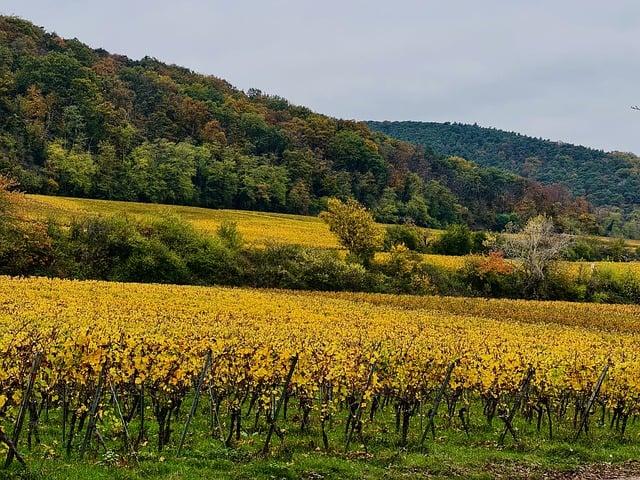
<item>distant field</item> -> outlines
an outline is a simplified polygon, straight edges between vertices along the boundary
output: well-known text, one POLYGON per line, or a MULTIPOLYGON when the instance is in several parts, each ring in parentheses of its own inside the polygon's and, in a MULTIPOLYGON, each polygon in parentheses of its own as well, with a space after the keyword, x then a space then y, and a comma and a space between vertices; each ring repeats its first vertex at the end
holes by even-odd
POLYGON ((124 214, 143 219, 149 219, 165 213, 177 214, 192 224, 200 231, 213 234, 224 220, 236 222, 239 230, 247 241, 253 244, 265 244, 269 242, 289 243, 326 248, 339 248, 337 241, 324 222, 317 217, 261 212, 234 210, 220 210, 195 207, 86 199, 37 195, 28 195, 28 212, 40 218, 55 217, 63 222, 68 221, 75 216, 85 214, 100 214, 105 215, 124 214))
MULTIPOLYGON (((640 276, 640 262, 612 262, 608 261, 588 262, 567 262, 561 262, 561 268, 565 269, 568 273, 574 276, 582 274, 588 274, 594 269, 610 272, 612 276, 619 278, 627 275, 636 276, 640 276)), ((457 270, 463 268, 468 260, 473 257, 467 256, 450 256, 434 254, 422 254, 421 257, 428 263, 446 269, 457 270)), ((380 253, 375 257, 382 260, 390 255, 387 253, 380 253)))
MULTIPOLYGON (((112 215, 125 214, 141 219, 150 219, 166 213, 177 214, 189 222, 200 231, 213 234, 222 222, 226 220, 235 222, 246 241, 254 245, 262 245, 272 242, 295 244, 312 247, 325 248, 340 248, 339 244, 324 222, 316 217, 276 213, 236 210, 209 209, 196 207, 87 199, 38 195, 27 195, 27 214, 35 217, 44 218, 53 217, 64 223, 79 215, 90 214, 112 215)), ((640 275, 640 262, 564 262, 572 275, 595 267, 611 271, 615 275, 640 275)), ((464 267, 467 257, 424 254, 424 259, 429 263, 445 268, 458 269, 464 267)), ((389 254, 379 253, 376 258, 383 258, 389 254)), ((439 230, 429 230, 430 234, 437 235, 439 230)))

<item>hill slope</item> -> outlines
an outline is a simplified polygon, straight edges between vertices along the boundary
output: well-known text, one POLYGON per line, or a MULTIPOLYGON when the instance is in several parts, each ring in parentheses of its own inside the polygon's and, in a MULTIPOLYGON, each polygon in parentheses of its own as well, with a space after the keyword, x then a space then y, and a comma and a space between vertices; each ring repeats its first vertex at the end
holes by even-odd
POLYGON ((568 187, 574 195, 586 197, 592 204, 616 206, 628 209, 640 205, 640 158, 632 154, 597 150, 565 143, 550 141, 496 129, 456 123, 406 122, 368 122, 369 127, 397 138, 426 146, 443 155, 459 155, 486 167, 497 167, 546 184, 560 183, 568 187))
POLYGON ((354 197, 373 209, 381 222, 412 221, 420 225, 436 227, 463 221, 475 227, 499 228, 507 221, 523 221, 540 211, 575 219, 563 223, 575 227, 588 211, 588 206, 543 188, 538 184, 502 170, 481 168, 470 162, 449 159, 371 130, 363 123, 330 118, 254 89, 244 93, 219 78, 202 75, 146 57, 138 61, 89 47, 76 39, 65 39, 21 19, 0 16, 0 172, 16 177, 27 192, 109 199, 308 214, 320 212, 328 196, 354 197))
POLYGON ((27 217, 43 220, 53 219, 61 225, 68 225, 73 218, 78 218, 86 215, 119 216, 127 215, 140 220, 154 220, 165 214, 176 215, 190 223, 199 231, 208 234, 214 235, 222 223, 226 221, 235 223, 239 231, 248 243, 255 246, 263 246, 270 243, 294 244, 311 247, 336 249, 340 248, 338 241, 330 231, 326 223, 317 217, 278 213, 241 210, 209 209, 199 207, 92 199, 37 195, 28 195, 22 207, 27 217))

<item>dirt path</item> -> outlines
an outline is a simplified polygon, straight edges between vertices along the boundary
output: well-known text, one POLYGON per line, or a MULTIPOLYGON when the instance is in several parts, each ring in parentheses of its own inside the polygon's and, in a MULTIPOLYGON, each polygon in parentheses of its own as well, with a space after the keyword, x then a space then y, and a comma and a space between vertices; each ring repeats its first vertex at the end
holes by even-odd
POLYGON ((550 474, 542 477, 551 480, 629 480, 640 480, 640 461, 631 461, 624 464, 618 465, 605 464, 582 467, 573 472, 567 473, 550 474))

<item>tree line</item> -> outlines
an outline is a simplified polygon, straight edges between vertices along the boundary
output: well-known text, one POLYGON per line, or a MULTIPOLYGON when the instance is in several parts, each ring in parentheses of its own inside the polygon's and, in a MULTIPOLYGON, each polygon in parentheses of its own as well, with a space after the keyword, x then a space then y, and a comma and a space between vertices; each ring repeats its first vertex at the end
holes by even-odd
POLYGON ((497 129, 457 123, 445 123, 401 121, 397 122, 367 122, 370 128, 403 140, 423 145, 442 155, 453 155, 465 157, 485 167, 499 168, 555 188, 567 189, 574 196, 583 197, 597 207, 594 211, 597 221, 599 234, 640 239, 640 159, 632 153, 603 151, 561 142, 551 141, 497 129))
POLYGON ((0 16, 0 172, 17 180, 25 192, 194 205, 217 208, 236 208, 314 214, 326 209, 328 198, 354 198, 373 211, 378 221, 440 227, 461 222, 475 228, 501 229, 508 223, 524 224, 528 218, 543 213, 556 217, 564 230, 593 233, 598 229, 590 205, 582 200, 497 168, 483 168, 460 157, 447 157, 370 130, 364 123, 330 118, 255 89, 243 92, 216 77, 202 75, 146 57, 138 61, 87 46, 76 39, 64 39, 22 19, 0 16))

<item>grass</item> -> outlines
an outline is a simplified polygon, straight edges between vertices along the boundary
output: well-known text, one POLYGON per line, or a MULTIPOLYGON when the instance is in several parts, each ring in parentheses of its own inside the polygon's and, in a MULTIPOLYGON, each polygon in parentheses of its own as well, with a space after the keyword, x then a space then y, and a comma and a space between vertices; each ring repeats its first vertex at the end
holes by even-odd
MULTIPOLYGON (((547 440, 544 423, 541 433, 536 431, 535 419, 531 424, 520 418, 517 422, 519 441, 508 438, 503 447, 497 443, 503 425, 497 418, 490 427, 482 415, 480 403, 472 403, 470 437, 463 431, 457 418, 440 420, 435 439, 428 437, 424 448, 418 448, 419 420, 414 418, 407 449, 398 447, 392 409, 388 408, 373 424, 365 423, 364 436, 367 446, 355 443, 349 452, 344 452, 343 417, 339 418, 330 433, 330 451, 322 451, 318 425, 313 425, 307 433, 300 433, 296 414, 291 414, 282 424, 287 432, 282 443, 276 436, 268 456, 259 453, 264 441, 264 432, 243 431, 241 439, 231 448, 225 448, 220 440, 211 437, 207 419, 208 405, 203 402, 193 424, 181 457, 177 457, 176 446, 185 417, 184 412, 176 425, 171 444, 163 452, 158 452, 153 441, 155 433, 153 422, 148 433, 149 441, 142 446, 136 458, 124 455, 121 439, 114 420, 106 416, 100 425, 107 447, 94 446, 81 461, 76 451, 67 459, 59 442, 59 419, 54 416, 43 426, 42 443, 26 454, 29 467, 26 472, 15 465, 8 471, 0 471, 0 478, 33 480, 94 479, 150 480, 161 479, 183 480, 200 479, 354 479, 454 478, 477 479, 500 478, 543 478, 551 472, 570 472, 588 464, 623 464, 640 457, 640 428, 636 425, 630 425, 624 440, 607 426, 599 427, 593 419, 589 434, 574 442, 574 431, 568 419, 555 430, 555 440, 547 440)), ((135 419, 130 429, 136 432, 137 426, 135 419)))

